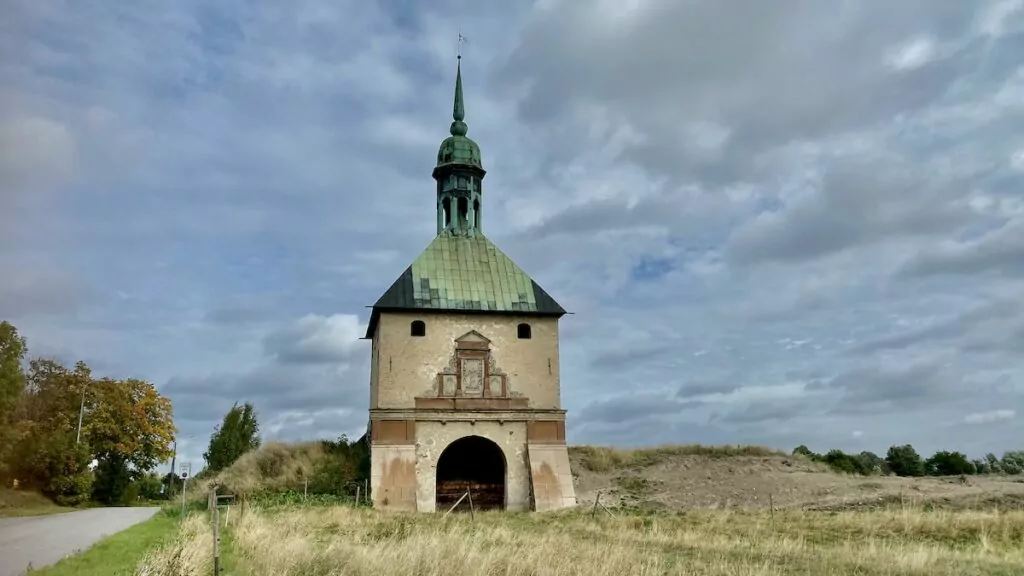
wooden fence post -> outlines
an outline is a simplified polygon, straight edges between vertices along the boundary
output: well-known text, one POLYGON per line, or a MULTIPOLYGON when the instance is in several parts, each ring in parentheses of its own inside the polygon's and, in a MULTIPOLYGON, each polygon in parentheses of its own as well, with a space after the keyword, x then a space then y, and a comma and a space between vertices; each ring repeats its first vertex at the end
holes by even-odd
POLYGON ((213 572, 214 576, 219 576, 220 572, 220 563, 219 544, 220 542, 219 499, 215 489, 211 491, 210 500, 212 504, 211 511, 211 517, 213 525, 213 572))

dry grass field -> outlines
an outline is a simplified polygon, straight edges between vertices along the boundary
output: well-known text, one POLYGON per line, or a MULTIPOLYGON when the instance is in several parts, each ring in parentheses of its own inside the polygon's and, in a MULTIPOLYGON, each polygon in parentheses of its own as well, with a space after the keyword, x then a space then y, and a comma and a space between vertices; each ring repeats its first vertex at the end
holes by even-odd
MULTIPOLYGON (((252 510, 225 526, 227 575, 322 576, 332 575, 447 576, 602 576, 683 574, 732 575, 804 574, 809 575, 1024 575, 1024 512, 891 510, 840 512, 697 511, 671 515, 594 517, 583 511, 550 515, 481 513, 473 520, 466 514, 451 515, 446 521, 435 515, 383 514, 366 509, 336 507, 299 510, 252 510)), ((139 576, 201 575, 210 573, 211 528, 208 519, 198 516, 190 519, 177 542, 153 552, 138 571, 139 576)))
MULTIPOLYGON (((637 450, 574 446, 570 451, 580 509, 554 514, 455 514, 451 516, 386 513, 346 506, 233 509, 222 531, 225 576, 260 575, 529 576, 716 575, 1023 575, 1024 571, 1024 485, 1021 477, 907 478, 835 474, 819 463, 760 447, 668 446, 637 450), (614 513, 590 514, 597 492, 614 513)), ((318 457, 315 445, 270 445, 245 457, 212 481, 196 485, 196 498, 214 481, 244 493, 293 488, 318 457), (258 463, 274 460, 272 468, 258 463)), ((187 521, 178 540, 151 553, 136 573, 140 576, 186 576, 212 573, 212 532, 208 516, 198 514, 187 521)))

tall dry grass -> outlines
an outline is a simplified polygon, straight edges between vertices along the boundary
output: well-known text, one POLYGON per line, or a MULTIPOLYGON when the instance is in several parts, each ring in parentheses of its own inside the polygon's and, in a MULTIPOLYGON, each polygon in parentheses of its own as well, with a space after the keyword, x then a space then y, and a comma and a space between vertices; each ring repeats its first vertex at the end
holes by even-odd
POLYGON ((136 576, 189 576, 211 573, 213 564, 212 556, 213 542, 212 526, 208 519, 197 514, 186 518, 178 535, 174 540, 148 553, 136 570, 136 576))
MULTIPOLYGON (((736 511, 696 511, 670 517, 592 517, 580 512, 545 515, 478 513, 475 522, 463 514, 443 520, 437 515, 384 514, 370 510, 338 507, 298 511, 250 512, 231 527, 233 574, 289 576, 365 575, 414 576, 563 576, 576 575, 599 576, 689 574, 724 575, 829 574, 889 575, 910 574, 946 576, 972 574, 1024 574, 1024 512, 928 512, 907 509, 873 512, 819 513, 794 511, 774 514, 736 511)), ((153 563, 147 575, 200 574, 204 572, 160 572, 160 566, 153 563)))
POLYGON ((720 458, 744 456, 767 457, 792 457, 773 448, 748 445, 724 445, 708 446, 696 444, 688 445, 667 445, 647 448, 625 449, 597 446, 569 446, 569 452, 571 457, 589 470, 597 472, 605 472, 627 468, 651 466, 665 461, 673 457, 686 456, 704 456, 712 458, 720 458))

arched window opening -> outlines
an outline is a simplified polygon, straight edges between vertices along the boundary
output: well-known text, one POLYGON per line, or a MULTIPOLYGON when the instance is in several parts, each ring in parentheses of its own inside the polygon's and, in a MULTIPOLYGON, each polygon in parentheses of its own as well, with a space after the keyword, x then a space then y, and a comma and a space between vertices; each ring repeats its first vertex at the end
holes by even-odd
POLYGON ((468 200, 465 198, 459 198, 457 202, 457 220, 460 230, 464 230, 467 228, 468 220, 468 200))
POLYGON ((531 326, 526 323, 520 323, 517 327, 517 335, 519 339, 532 339, 532 333, 531 326))
POLYGON ((449 198, 445 198, 442 202, 443 217, 444 227, 447 228, 451 223, 451 204, 449 198))
POLYGON ((474 228, 478 230, 480 229, 480 205, 479 200, 475 200, 473 205, 474 209, 474 228))
POLYGON ((410 332, 411 336, 416 337, 421 337, 425 336, 426 332, 425 322, 420 320, 416 320, 411 323, 410 332))

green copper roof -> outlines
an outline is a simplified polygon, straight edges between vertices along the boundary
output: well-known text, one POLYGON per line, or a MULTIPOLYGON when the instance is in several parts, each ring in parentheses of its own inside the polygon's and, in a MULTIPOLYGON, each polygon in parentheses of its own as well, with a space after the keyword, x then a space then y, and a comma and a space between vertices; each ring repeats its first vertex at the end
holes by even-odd
MULTIPOLYGON (((551 315, 562 315, 567 312, 516 264, 481 233, 473 237, 443 235, 437 237, 374 305, 374 317, 380 309, 495 312, 500 313, 527 313, 551 315)), ((368 337, 372 332, 375 317, 368 328, 368 337)))
POLYGON ((437 157, 437 167, 442 167, 453 164, 473 166, 477 168, 482 168, 482 160, 479 146, 472 140, 465 136, 450 136, 443 141, 439 149, 437 157))

